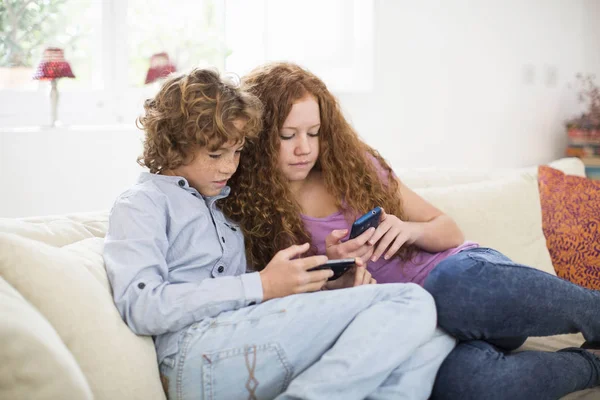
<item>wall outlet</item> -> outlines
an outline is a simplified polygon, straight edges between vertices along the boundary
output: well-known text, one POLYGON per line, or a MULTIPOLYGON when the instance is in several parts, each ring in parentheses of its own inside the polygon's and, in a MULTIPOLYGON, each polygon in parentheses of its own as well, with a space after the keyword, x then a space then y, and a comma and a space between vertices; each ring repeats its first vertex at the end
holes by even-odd
POLYGON ((558 82, 558 71, 557 67, 553 65, 548 65, 550 66, 546 66, 545 73, 545 85, 548 87, 556 87, 558 82))
POLYGON ((535 83, 535 74, 536 76, 535 66, 531 64, 527 64, 523 66, 522 73, 522 83, 525 85, 534 85, 535 83))

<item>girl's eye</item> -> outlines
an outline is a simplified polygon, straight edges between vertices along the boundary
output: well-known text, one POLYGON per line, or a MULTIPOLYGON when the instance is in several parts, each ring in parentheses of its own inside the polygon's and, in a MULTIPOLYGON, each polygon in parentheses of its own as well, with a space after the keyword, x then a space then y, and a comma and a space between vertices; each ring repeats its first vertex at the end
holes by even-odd
POLYGON ((280 135, 280 138, 283 140, 289 140, 293 138, 294 136, 294 134, 290 135, 280 135))
POLYGON ((314 133, 309 133, 307 134, 311 137, 315 137, 319 136, 320 132, 318 131, 314 133))
POLYGON ((241 148, 237 150, 236 149, 236 153, 240 154, 244 149, 245 148, 241 148))

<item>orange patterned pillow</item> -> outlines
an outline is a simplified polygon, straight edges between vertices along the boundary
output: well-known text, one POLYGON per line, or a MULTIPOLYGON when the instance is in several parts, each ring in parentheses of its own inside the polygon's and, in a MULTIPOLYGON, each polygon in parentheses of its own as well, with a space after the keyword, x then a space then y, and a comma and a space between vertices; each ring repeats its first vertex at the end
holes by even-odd
POLYGON ((558 276, 585 287, 600 290, 600 182, 577 176, 566 175, 562 172, 547 166, 540 166, 538 170, 538 180, 542 212, 542 226, 553 265, 558 276))

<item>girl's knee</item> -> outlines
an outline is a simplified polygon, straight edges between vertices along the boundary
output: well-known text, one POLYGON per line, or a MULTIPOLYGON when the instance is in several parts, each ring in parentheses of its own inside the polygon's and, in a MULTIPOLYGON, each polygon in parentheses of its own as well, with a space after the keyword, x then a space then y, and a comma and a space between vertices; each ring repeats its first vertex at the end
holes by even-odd
POLYGON ((423 287, 437 299, 436 295, 448 292, 454 289, 470 277, 476 275, 473 269, 478 264, 476 261, 465 256, 461 256, 459 252, 459 254, 442 261, 430 272, 425 281, 423 287))

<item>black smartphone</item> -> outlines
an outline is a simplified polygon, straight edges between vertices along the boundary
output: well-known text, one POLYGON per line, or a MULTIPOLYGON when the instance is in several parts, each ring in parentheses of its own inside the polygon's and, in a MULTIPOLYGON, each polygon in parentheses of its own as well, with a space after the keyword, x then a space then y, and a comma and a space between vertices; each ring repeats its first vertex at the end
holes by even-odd
POLYGON ((377 228, 379 224, 382 211, 381 207, 377 207, 363 215, 354 222, 350 234, 349 239, 354 239, 365 231, 372 227, 377 228))
POLYGON ((327 280, 331 281, 339 278, 346 272, 355 265, 355 258, 348 258, 346 259, 328 260, 326 263, 310 269, 307 271, 314 271, 318 270, 329 269, 333 270, 334 275, 327 280))

